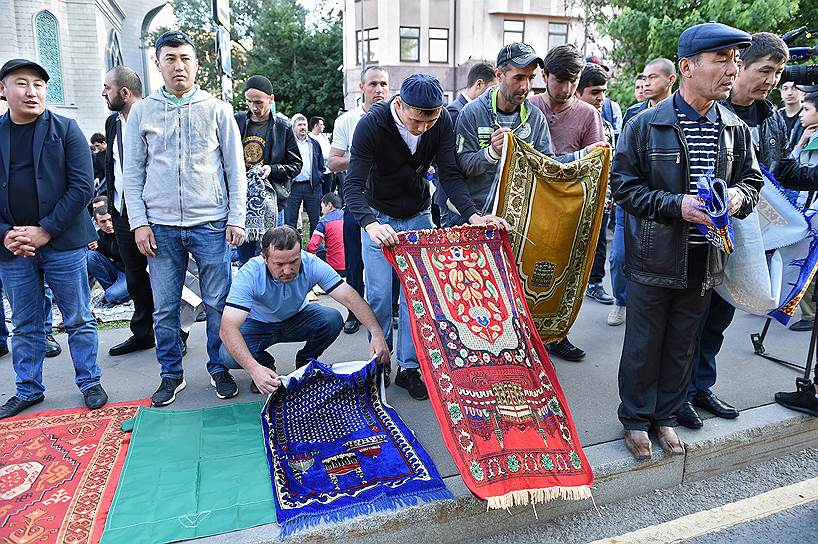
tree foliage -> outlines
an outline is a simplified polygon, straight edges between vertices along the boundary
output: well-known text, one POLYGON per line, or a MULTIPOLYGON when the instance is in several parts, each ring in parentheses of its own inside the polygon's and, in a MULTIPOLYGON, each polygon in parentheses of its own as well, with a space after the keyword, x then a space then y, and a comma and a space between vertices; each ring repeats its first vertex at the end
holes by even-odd
POLYGON ((584 10, 588 15, 588 21, 598 34, 609 37, 613 42, 613 47, 605 55, 617 68, 615 81, 611 86, 609 94, 624 107, 634 102, 633 93, 633 82, 636 75, 640 73, 647 61, 657 57, 665 57, 675 61, 678 38, 684 29, 695 24, 707 21, 718 21, 744 30, 750 33, 767 31, 779 34, 802 25, 812 28, 818 28, 818 3, 813 0, 735 0, 728 2, 721 0, 579 0, 584 10))
MULTIPOLYGON (((316 24, 309 24, 306 9, 295 0, 231 0, 231 43, 234 89, 234 107, 244 110, 243 83, 249 76, 259 74, 268 77, 273 84, 277 110, 289 116, 299 112, 308 117, 315 115, 324 117, 329 128, 343 103, 343 74, 337 69, 342 63, 342 26, 340 12, 321 9, 322 15, 316 24)), ((212 20, 211 0, 174 0, 173 6, 177 27, 190 35, 196 48, 200 67, 196 81, 200 86, 217 96, 222 95, 215 49, 215 24, 212 20)), ((151 45, 157 36, 167 29, 162 28, 147 38, 151 45)))

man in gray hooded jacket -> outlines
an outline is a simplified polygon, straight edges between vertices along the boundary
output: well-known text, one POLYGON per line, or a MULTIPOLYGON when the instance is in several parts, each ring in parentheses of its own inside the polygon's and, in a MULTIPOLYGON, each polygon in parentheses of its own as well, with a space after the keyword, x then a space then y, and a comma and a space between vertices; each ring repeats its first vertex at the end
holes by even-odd
POLYGON ((180 31, 169 31, 158 38, 156 44, 156 63, 165 85, 132 108, 125 135, 124 191, 129 210, 130 225, 138 248, 148 259, 154 302, 154 324, 157 358, 161 367, 162 383, 152 397, 153 406, 163 406, 174 402, 176 393, 185 387, 182 364, 182 341, 179 333, 181 296, 189 252, 198 265, 201 295, 206 309, 208 370, 218 398, 229 398, 238 394, 237 386, 220 359, 220 321, 231 280, 229 244, 239 246, 244 239, 247 186, 240 134, 230 106, 202 90, 194 83, 198 65, 192 40, 180 31))
MULTIPOLYGON (((496 175, 502 150, 504 133, 510 131, 546 155, 552 155, 550 132, 544 114, 537 108, 531 105, 526 97, 531 89, 537 68, 542 67, 543 62, 529 45, 517 42, 503 47, 498 55, 496 71, 498 86, 492 87, 462 109, 456 125, 456 158, 475 204, 484 213, 492 212, 496 175)), ((446 226, 464 225, 467 221, 449 209, 441 213, 442 220, 446 216, 446 226)))

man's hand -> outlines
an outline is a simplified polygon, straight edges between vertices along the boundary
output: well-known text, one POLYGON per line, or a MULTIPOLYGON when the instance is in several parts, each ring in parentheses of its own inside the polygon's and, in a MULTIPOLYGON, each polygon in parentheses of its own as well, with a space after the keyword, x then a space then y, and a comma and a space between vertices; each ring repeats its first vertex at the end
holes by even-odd
POLYGON ((148 257, 155 257, 154 250, 158 247, 152 230, 150 226, 144 225, 134 229, 134 236, 137 247, 142 254, 148 257))
POLYGON ((473 225, 481 225, 496 224, 500 228, 504 230, 510 230, 510 226, 508 222, 504 219, 494 215, 487 215, 483 216, 475 213, 469 217, 469 223, 473 225))
POLYGON ((5 235, 3 241, 5 247, 16 256, 28 257, 33 256, 35 248, 28 237, 22 233, 11 228, 5 235))
POLYGON ((262 165, 261 169, 262 171, 262 176, 265 178, 269 178, 269 177, 271 173, 272 169, 270 165, 262 165))
POLYGON ((728 188, 728 192, 727 192, 729 200, 728 211, 729 215, 732 216, 739 212, 743 205, 745 201, 745 196, 743 192, 736 188, 728 188))
POLYGON ((585 153, 591 153, 594 149, 599 148, 609 148, 612 146, 606 141, 599 141, 588 145, 584 149, 585 153))
POLYGON ((390 362, 390 352, 383 334, 380 330, 377 334, 373 334, 370 343, 370 356, 374 355, 376 357, 378 365, 383 365, 390 362))
POLYGON ((98 246, 98 241, 95 240, 91 242, 87 246, 89 250, 97 250, 98 246))
POLYGON ((29 240, 31 245, 33 245, 35 249, 43 246, 51 240, 52 236, 44 228, 37 226, 18 226, 13 229, 20 233, 29 240))
POLYGON ((227 225, 226 232, 226 239, 229 244, 235 247, 237 247, 243 244, 245 237, 245 230, 240 227, 232 225, 227 225))
POLYGON ((276 372, 259 364, 249 373, 251 378, 262 394, 271 394, 282 384, 276 372))
POLYGON ((397 234, 389 224, 381 224, 376 221, 367 225, 365 229, 371 240, 376 243, 380 247, 387 246, 391 247, 397 245, 398 241, 397 234))
POLYGON ((701 209, 701 204, 699 200, 691 195, 684 195, 683 198, 681 208, 681 214, 683 219, 691 223, 713 226, 712 221, 707 213, 701 209))
POLYGON ((493 132, 491 136, 491 147, 493 148, 497 155, 502 155, 502 151, 504 140, 504 132, 511 132, 510 128, 504 127, 500 127, 493 132))

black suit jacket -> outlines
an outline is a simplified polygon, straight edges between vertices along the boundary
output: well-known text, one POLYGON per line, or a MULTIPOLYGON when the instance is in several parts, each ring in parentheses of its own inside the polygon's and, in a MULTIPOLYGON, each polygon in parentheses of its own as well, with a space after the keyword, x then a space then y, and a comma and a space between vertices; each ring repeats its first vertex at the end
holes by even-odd
MULTIPOLYGON (((105 122, 105 136, 108 143, 105 153, 105 165, 106 193, 109 210, 114 210, 114 186, 115 174, 113 156, 113 151, 114 147, 119 145, 117 136, 119 121, 119 113, 116 112, 108 116, 105 122)), ((127 213, 124 202, 124 194, 123 197, 122 216, 127 218, 127 213)))
MULTIPOLYGON (((47 243, 52 248, 60 250, 78 249, 96 239, 96 233, 85 210, 93 195, 94 189, 92 158, 84 136, 75 120, 55 114, 47 110, 35 121, 33 148, 35 179, 38 197, 39 223, 53 238, 47 243)), ((8 191, 11 149, 10 132, 10 113, 0 115, 0 236, 4 236, 15 224, 10 209, 8 191)), ((0 246, 0 259, 8 260, 14 256, 4 246, 0 246)))

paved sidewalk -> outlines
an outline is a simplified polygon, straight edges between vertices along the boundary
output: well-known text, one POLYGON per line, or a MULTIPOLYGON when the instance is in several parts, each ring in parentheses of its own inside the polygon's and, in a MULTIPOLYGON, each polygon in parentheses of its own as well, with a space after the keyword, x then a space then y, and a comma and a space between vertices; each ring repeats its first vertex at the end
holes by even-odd
MULTIPOLYGON (((610 308, 586 298, 570 337, 574 343, 588 352, 586 360, 577 364, 554 359, 558 377, 565 392, 583 447, 592 449, 589 457, 596 468, 610 461, 611 451, 620 457, 622 430, 616 417, 618 400, 617 373, 624 328, 607 326, 606 317, 610 308)), ((725 345, 719 358, 719 380, 714 390, 718 396, 744 410, 773 404, 773 394, 780 390, 792 390, 798 373, 754 355, 749 334, 761 331, 764 319, 739 313, 727 333, 725 345)), ((159 383, 158 368, 153 350, 114 358, 107 355, 108 348, 128 337, 129 329, 100 330, 100 359, 103 369, 103 383, 113 403, 149 397, 159 383)), ((387 391, 388 400, 419 438, 455 494, 462 497, 467 496, 454 464, 445 446, 430 404, 411 399, 405 391, 393 385, 387 391)), ((216 397, 205 369, 204 323, 196 323, 191 333, 188 354, 184 360, 188 385, 169 409, 199 408, 230 402, 247 402, 261 397, 249 392, 249 378, 241 371, 233 372, 241 392, 237 397, 224 402, 216 397)), ((63 347, 63 355, 45 362, 46 401, 37 407, 41 410, 82 406, 82 397, 74 385, 66 335, 59 333, 56 337, 63 347)), ((809 341, 809 333, 794 333, 774 322, 765 343, 768 351, 785 359, 803 364, 809 341)), ((327 363, 367 358, 368 353, 366 330, 362 329, 354 335, 342 335, 323 357, 327 363)), ((685 440, 694 442, 718 435, 721 429, 748 428, 755 411, 750 411, 731 425, 719 420, 708 419, 703 430, 684 433, 685 440)), ((13 394, 14 376, 9 355, 0 359, 0 404, 13 394)), ((280 371, 287 372, 294 368, 294 356, 300 345, 286 344, 272 349, 280 371)), ((230 534, 229 542, 255 542, 272 537, 271 527, 230 534)), ((764 417, 786 417, 787 411, 774 411, 764 417)), ((326 296, 321 296, 321 303, 337 305, 326 296)), ((658 467, 669 464, 658 460, 658 467)))

